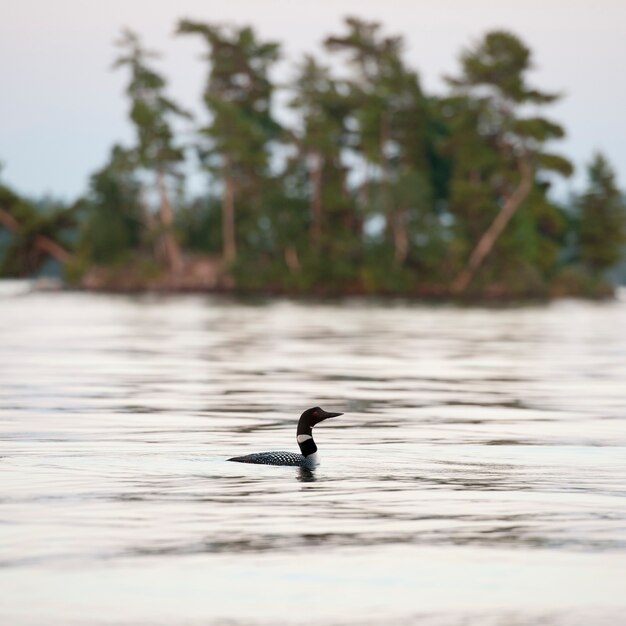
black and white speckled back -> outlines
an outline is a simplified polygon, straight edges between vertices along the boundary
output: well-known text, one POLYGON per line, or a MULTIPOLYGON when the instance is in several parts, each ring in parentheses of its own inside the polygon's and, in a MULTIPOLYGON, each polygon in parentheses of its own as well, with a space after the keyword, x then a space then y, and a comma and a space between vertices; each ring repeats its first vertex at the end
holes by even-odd
POLYGON ((246 463, 285 466, 306 466, 305 457, 301 454, 283 451, 276 451, 272 452, 255 453, 229 459, 231 461, 246 463))

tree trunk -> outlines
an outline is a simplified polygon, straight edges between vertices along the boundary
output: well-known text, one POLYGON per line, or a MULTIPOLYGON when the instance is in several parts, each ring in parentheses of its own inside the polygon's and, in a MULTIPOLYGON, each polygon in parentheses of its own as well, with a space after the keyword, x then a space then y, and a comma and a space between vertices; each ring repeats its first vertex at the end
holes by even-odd
MULTIPOLYGON (((64 264, 71 260, 72 256, 65 248, 46 235, 37 234, 33 240, 33 247, 50 256, 62 264, 64 264)), ((0 207, 0 224, 10 231, 15 232, 19 231, 19 224, 15 218, 6 210, 0 207)))
POLYGON ((387 113, 383 112, 380 119, 379 134, 379 160, 381 171, 381 177, 380 181, 382 205, 386 220, 386 230, 387 240, 393 245, 395 251, 395 232, 396 228, 394 210, 389 195, 389 170, 385 148, 389 139, 389 126, 387 113))
POLYGON ((19 229, 19 224, 15 218, 6 210, 0 207, 0 224, 4 226, 8 231, 14 232, 19 229))
POLYGON ((228 163, 225 163, 223 178, 224 182, 224 189, 222 197, 222 223, 223 255, 226 263, 232 263, 236 258, 235 210, 234 197, 235 199, 234 179, 228 174, 228 163))
POLYGON ((521 178, 517 187, 505 202, 497 216, 476 245, 465 268, 461 271, 452 284, 452 293, 459 293, 465 290, 485 258, 491 251, 496 241, 510 220, 531 191, 534 178, 527 156, 522 156, 519 160, 519 167, 521 178))
POLYGON ((297 250, 294 246, 289 246, 284 250, 284 255, 285 261, 289 269, 293 273, 299 273, 301 269, 301 266, 297 250))
POLYGON ((393 232, 394 242, 394 258, 397 265, 402 265, 406 259, 408 252, 408 235, 405 221, 406 213, 405 211, 399 211, 394 216, 393 232))
POLYGON ((37 235, 34 240, 33 245, 59 262, 59 263, 64 264, 71 260, 72 256, 65 248, 50 238, 44 235, 37 235))
POLYGON ((162 236, 167 263, 170 270, 177 273, 182 269, 182 261, 180 249, 178 243, 172 230, 173 226, 174 218, 172 207, 170 203, 164 179, 164 175, 162 171, 157 171, 157 185, 160 198, 160 214, 162 225, 164 228, 164 232, 162 236))
POLYGON ((371 175, 370 164, 367 160, 365 163, 364 179, 361 185, 360 190, 360 199, 364 212, 367 213, 370 207, 371 189, 371 175))
POLYGON ((311 240, 314 247, 319 248, 322 235, 322 187, 323 157, 318 149, 313 154, 313 165, 310 171, 309 176, 311 188, 311 240))

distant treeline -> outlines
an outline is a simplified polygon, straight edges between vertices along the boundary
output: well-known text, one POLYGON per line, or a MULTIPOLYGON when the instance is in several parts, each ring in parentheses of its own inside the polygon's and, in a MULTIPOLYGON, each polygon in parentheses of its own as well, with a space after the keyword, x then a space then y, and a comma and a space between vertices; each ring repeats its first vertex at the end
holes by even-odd
POLYGON ((448 93, 436 96, 423 93, 417 72, 404 62, 402 37, 387 35, 379 24, 348 17, 339 33, 326 37, 323 48, 335 59, 331 69, 311 55, 295 65, 288 85, 272 82, 273 69, 281 57, 280 43, 260 39, 254 29, 180 20, 177 35, 200 39, 206 47, 206 82, 199 88, 205 111, 197 121, 173 99, 153 57, 133 31, 121 33, 115 67, 126 73, 129 117, 136 133, 133 146, 114 145, 108 162, 91 177, 87 192, 70 207, 29 201, 0 185, 0 247, 3 275, 32 275, 51 257, 61 264, 67 280, 85 287, 111 289, 234 289, 245 291, 324 294, 383 293, 438 297, 460 296, 517 298, 567 294, 602 295, 611 291, 603 277, 618 262, 626 240, 626 209, 609 162, 599 153, 590 160, 587 189, 563 205, 548 192, 555 177, 572 174, 570 160, 551 149, 565 131, 541 112, 560 97, 537 89, 526 78, 532 66, 530 50, 516 35, 504 31, 492 31, 462 52, 457 73, 447 78, 448 93), (208 193, 191 198, 184 176, 192 162, 206 173, 208 193), (277 114, 276 95, 280 91, 291 112, 289 125, 277 114))

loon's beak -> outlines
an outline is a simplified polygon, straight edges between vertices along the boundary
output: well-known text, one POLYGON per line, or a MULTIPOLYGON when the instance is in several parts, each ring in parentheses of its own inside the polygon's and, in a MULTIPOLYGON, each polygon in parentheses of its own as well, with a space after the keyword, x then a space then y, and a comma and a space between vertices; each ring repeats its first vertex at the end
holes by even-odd
POLYGON ((330 412, 324 412, 323 418, 326 419, 343 415, 343 413, 335 412, 336 413, 330 412))

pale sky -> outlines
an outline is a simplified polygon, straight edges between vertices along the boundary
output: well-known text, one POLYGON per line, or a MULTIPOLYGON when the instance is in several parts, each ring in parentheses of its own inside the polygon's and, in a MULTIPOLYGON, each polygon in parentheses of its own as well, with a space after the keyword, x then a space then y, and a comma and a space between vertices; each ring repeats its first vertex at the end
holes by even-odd
POLYGON ((219 0, 179 0, 170 3, 157 0, 110 0, 101 3, 82 0, 0 0, 0 161, 4 163, 1 178, 22 193, 35 196, 47 194, 71 200, 86 189, 89 174, 105 164, 111 144, 132 139, 124 96, 125 74, 109 70, 116 51, 112 44, 122 26, 130 27, 143 37, 145 45, 164 53, 159 65, 170 81, 170 92, 174 99, 201 115, 200 96, 207 68, 201 61, 202 44, 193 38, 173 38, 174 25, 181 16, 210 22, 252 24, 262 37, 282 41, 284 58, 276 76, 286 78, 303 53, 320 51, 319 42, 330 33, 341 32, 343 15, 354 15, 383 22, 389 34, 403 34, 407 43, 406 60, 417 69, 427 93, 443 92, 442 75, 457 72, 459 51, 490 29, 503 28, 515 32, 533 51, 536 68, 531 77, 537 87, 565 94, 562 101, 544 112, 565 127, 569 136, 557 148, 575 161, 578 173, 570 185, 581 186, 585 164, 596 149, 605 152, 617 170, 619 182, 626 188, 626 0, 219 0))

